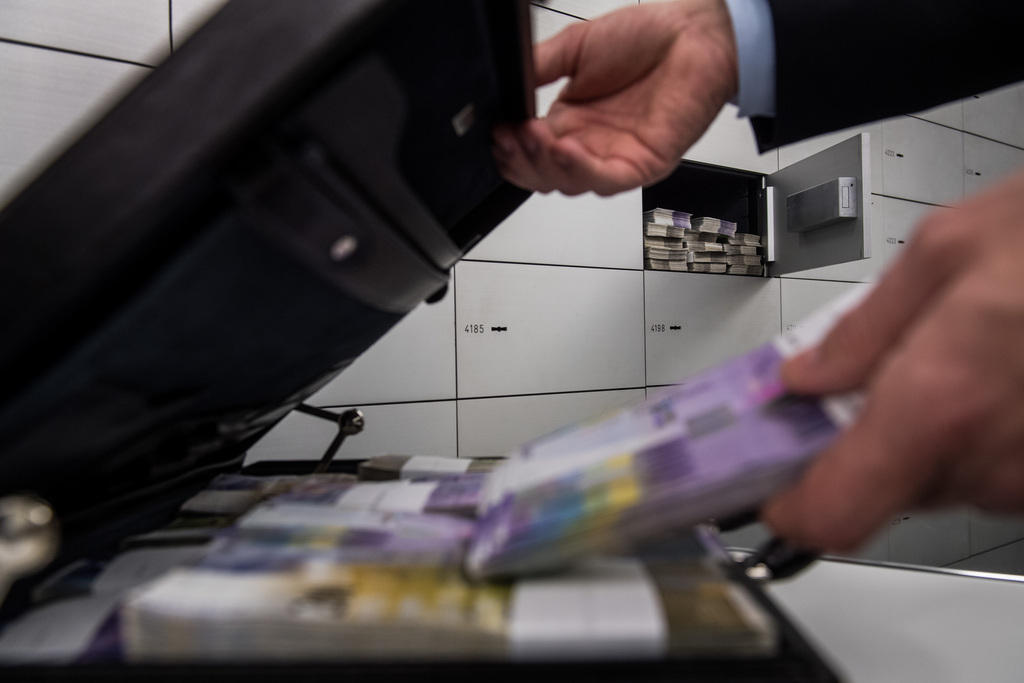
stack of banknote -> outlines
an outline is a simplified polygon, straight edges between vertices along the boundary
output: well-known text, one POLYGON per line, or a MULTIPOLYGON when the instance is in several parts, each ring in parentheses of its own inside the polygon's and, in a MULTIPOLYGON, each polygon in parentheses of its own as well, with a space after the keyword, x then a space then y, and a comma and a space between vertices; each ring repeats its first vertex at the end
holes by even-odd
POLYGON ((657 247, 645 246, 644 251, 644 258, 650 260, 685 260, 686 256, 686 252, 682 246, 675 248, 657 247))
POLYGON ((746 255, 750 256, 759 254, 759 246, 724 244, 726 245, 722 245, 724 252, 728 255, 746 255))
POLYGON ((736 222, 710 217, 691 218, 690 213, 660 208, 644 212, 644 265, 646 269, 654 270, 743 275, 762 275, 764 271, 760 250, 760 236, 746 233, 736 233, 736 222))
MULTIPOLYGON (((692 214, 687 212, 662 208, 657 208, 643 212, 643 218, 645 225, 655 225, 685 229, 691 229, 691 218, 692 214)), ((681 237, 682 233, 677 236, 681 237)))
POLYGON ((736 222, 726 220, 712 217, 699 216, 692 218, 691 224, 693 228, 704 232, 715 233, 729 237, 733 236, 736 232, 737 226, 736 222))
POLYGON ((274 498, 274 502, 329 506, 339 508, 372 510, 384 512, 402 512, 450 514, 474 518, 480 502, 486 474, 465 474, 428 480, 408 480, 336 483, 312 481, 291 487, 288 492, 274 498))
POLYGON ((122 649, 131 660, 247 660, 387 658, 641 657, 770 654, 778 643, 771 619, 711 563, 707 553, 687 550, 678 540, 696 522, 751 510, 788 483, 853 419, 858 408, 857 396, 817 399, 787 395, 778 371, 784 359, 814 343, 863 292, 857 292, 774 341, 640 403, 525 444, 488 475, 463 474, 427 482, 358 483, 311 479, 259 503, 216 537, 201 559, 131 591, 120 610, 122 649), (467 477, 480 477, 478 520, 425 511, 433 492, 467 477), (438 484, 407 511, 382 511, 382 501, 394 496, 403 501, 419 483, 438 484))
POLYGON ((353 562, 402 565, 460 566, 465 548, 476 528, 471 521, 452 516, 339 508, 290 502, 272 502, 261 506, 246 515, 235 525, 218 533, 199 566, 232 571, 266 571, 292 567, 309 562, 353 562))
POLYGON ((312 482, 336 484, 353 483, 357 478, 347 474, 317 474, 306 477, 288 476, 259 477, 235 474, 225 474, 216 476, 207 487, 186 501, 181 508, 181 512, 204 515, 235 515, 243 513, 261 501, 287 491, 300 482, 307 486, 312 482))
MULTIPOLYGON (((721 234, 727 242, 715 241, 721 236, 717 233, 710 235, 714 240, 707 240, 708 233, 699 233, 702 237, 702 241, 687 239, 689 271, 696 272, 726 273, 737 275, 763 275, 764 270, 760 249, 760 236, 744 233, 734 233, 725 237, 726 233, 721 234)), ((735 224, 720 221, 716 224, 717 219, 694 219, 695 225, 699 224, 705 229, 726 223, 728 230, 735 230, 735 224)))
POLYGON ((725 245, 716 241, 715 235, 710 236, 699 233, 701 237, 697 239, 687 239, 685 243, 685 248, 687 252, 696 253, 721 253, 725 252, 725 245))
POLYGON ((725 260, 726 256, 723 252, 717 251, 692 251, 687 253, 687 269, 689 272, 708 273, 727 273, 727 267, 725 260))
POLYGON ((759 235, 746 233, 737 233, 728 238, 728 244, 724 245, 725 251, 728 257, 728 273, 736 275, 751 275, 762 276, 764 272, 763 258, 761 254, 761 239, 759 235))
POLYGON ((750 255, 726 254, 724 260, 725 264, 732 265, 757 266, 761 264, 761 257, 758 255, 750 255))
POLYGON ((360 481, 384 481, 408 479, 413 480, 425 480, 445 478, 467 474, 484 474, 489 472, 500 462, 500 458, 458 458, 431 456, 385 455, 370 458, 358 464, 358 476, 360 481))
POLYGON ((761 239, 759 235, 750 233, 736 233, 728 238, 728 244, 738 246, 753 246, 758 247, 762 245, 761 239))
POLYGON ((685 270, 686 251, 683 238, 686 232, 690 232, 690 213, 659 208, 644 212, 644 260, 645 268, 656 270, 685 270))
MULTIPOLYGON (((257 506, 216 537, 201 557, 129 592, 119 611, 116 649, 130 661, 251 661, 393 659, 549 659, 658 658, 666 656, 764 656, 776 652, 778 637, 772 618, 740 588, 731 582, 693 539, 664 545, 637 557, 591 557, 558 574, 499 581, 471 581, 464 572, 465 552, 477 533, 474 522, 449 515, 391 512, 338 504, 323 495, 343 485, 310 479, 257 506)), ((356 483, 360 487, 410 486, 416 482, 356 483)), ((101 641, 110 637, 106 630, 91 649, 102 654, 101 641)))
POLYGON ((689 263, 687 269, 689 272, 698 273, 703 273, 724 274, 728 272, 728 268, 726 264, 722 263, 689 263))
POLYGON ((688 271, 686 259, 679 259, 663 260, 646 258, 644 264, 647 270, 676 271, 683 272, 688 271))
POLYGON ((764 273, 764 265, 728 265, 726 273, 736 275, 749 275, 762 276, 764 273))
POLYGON ((470 583, 456 567, 442 566, 313 562, 257 571, 204 567, 175 570, 129 597, 121 612, 124 652, 131 661, 176 660, 238 660, 467 659, 641 659, 667 656, 746 656, 771 654, 777 646, 777 633, 769 616, 701 556, 641 560, 621 558, 592 559, 565 574, 501 583, 470 583))

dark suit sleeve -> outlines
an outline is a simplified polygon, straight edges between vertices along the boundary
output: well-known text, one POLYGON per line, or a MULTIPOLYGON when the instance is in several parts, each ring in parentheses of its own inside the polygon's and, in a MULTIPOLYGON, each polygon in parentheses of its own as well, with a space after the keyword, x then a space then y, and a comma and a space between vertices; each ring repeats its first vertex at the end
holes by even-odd
POLYGON ((776 117, 770 118, 753 117, 752 122, 761 151, 803 138, 894 115, 913 112, 1024 79, 1024 0, 768 0, 773 18, 776 49, 776 117))

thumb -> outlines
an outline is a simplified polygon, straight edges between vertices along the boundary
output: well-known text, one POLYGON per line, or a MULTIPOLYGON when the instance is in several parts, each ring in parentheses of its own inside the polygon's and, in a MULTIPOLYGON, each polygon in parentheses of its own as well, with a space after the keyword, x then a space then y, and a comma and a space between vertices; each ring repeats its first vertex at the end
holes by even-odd
POLYGON ((580 55, 584 38, 586 34, 588 22, 579 22, 570 25, 551 38, 534 47, 534 69, 536 86, 546 85, 564 76, 574 77, 578 68, 580 55))
POLYGON ((926 436, 922 438, 920 428, 900 413, 899 402, 906 399, 906 389, 893 397, 894 378, 880 391, 873 392, 857 422, 815 460, 795 486, 771 499, 762 510, 762 520, 782 537, 799 547, 822 550, 847 551, 857 548, 893 515, 917 502, 932 488, 936 474, 934 465, 940 445, 926 436))

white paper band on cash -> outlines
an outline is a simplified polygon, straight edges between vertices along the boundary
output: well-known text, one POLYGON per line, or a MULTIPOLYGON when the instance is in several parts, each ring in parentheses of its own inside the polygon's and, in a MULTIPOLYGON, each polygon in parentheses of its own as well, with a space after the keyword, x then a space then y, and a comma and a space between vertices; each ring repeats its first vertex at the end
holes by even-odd
POLYGON ((340 508, 367 509, 377 509, 379 502, 390 489, 402 485, 398 482, 389 482, 385 483, 357 484, 345 491, 334 504, 340 508))
MULTIPOLYGON (((784 357, 791 357, 820 343, 845 314, 858 306, 873 289, 873 285, 862 285, 854 288, 822 307, 779 336, 774 341, 774 345, 784 357)), ((856 419, 863 401, 863 396, 858 391, 847 394, 827 397, 823 402, 823 408, 837 424, 847 426, 856 419)))
POLYGON ((397 512, 420 512, 424 510, 431 495, 438 486, 438 482, 403 482, 399 485, 389 488, 377 503, 377 509, 382 511, 397 512))
POLYGON ((392 512, 421 512, 425 507, 432 493, 438 487, 438 482, 419 482, 402 481, 398 482, 363 483, 353 486, 340 496, 335 505, 341 508, 368 509, 392 512))
POLYGON ((389 528, 391 523, 386 515, 373 510, 341 508, 316 505, 270 503, 252 510, 236 522, 237 528, 290 528, 300 526, 323 527, 365 528, 389 528))
POLYGON ((402 467, 400 471, 400 479, 407 479, 428 476, 436 476, 440 474, 450 474, 457 475, 467 472, 472 460, 467 458, 462 459, 436 456, 412 456, 402 467))
POLYGON ((509 627, 510 647, 513 656, 532 657, 658 657, 666 652, 668 628, 657 590, 640 562, 635 560, 602 558, 589 561, 567 575, 521 580, 514 587, 510 606, 509 627))

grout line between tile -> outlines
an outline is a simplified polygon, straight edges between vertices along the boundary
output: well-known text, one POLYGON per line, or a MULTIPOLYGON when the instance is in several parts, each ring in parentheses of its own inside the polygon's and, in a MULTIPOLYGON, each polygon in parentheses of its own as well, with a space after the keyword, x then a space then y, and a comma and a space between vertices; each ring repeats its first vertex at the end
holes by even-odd
POLYGON ((39 44, 31 42, 5 38, 0 38, 0 43, 3 43, 67 54, 136 66, 152 69, 154 65, 136 61, 92 53, 57 47, 39 44))

